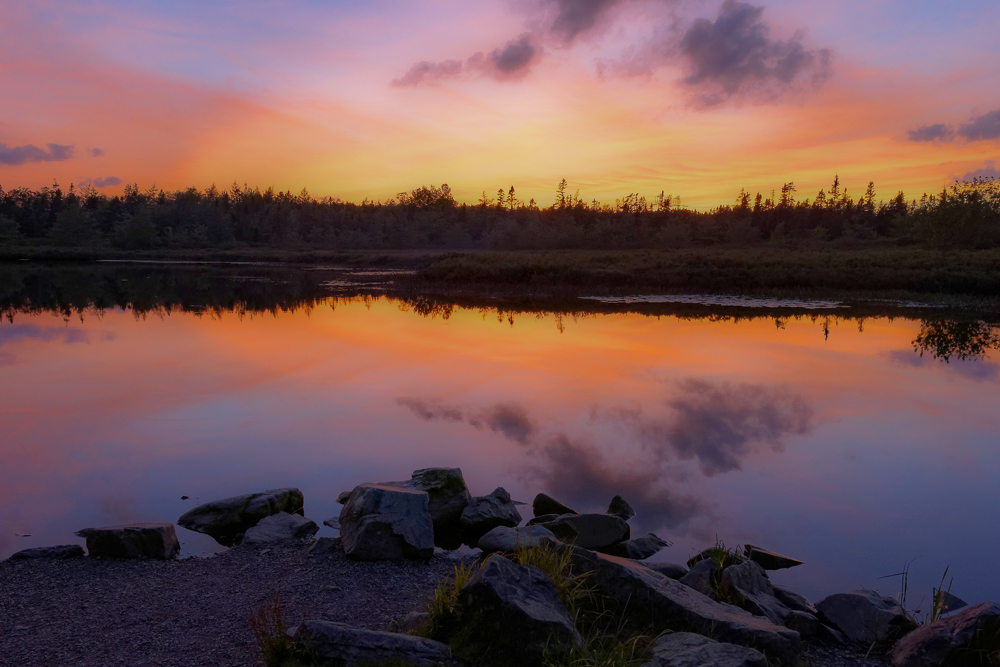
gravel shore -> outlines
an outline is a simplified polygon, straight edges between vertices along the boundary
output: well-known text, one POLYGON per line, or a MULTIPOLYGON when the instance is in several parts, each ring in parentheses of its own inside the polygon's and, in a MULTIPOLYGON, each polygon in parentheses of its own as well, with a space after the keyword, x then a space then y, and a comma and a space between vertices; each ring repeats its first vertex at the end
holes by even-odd
MULTIPOLYGON (((432 592, 438 580, 450 574, 462 555, 437 553, 429 562, 371 563, 349 561, 338 548, 327 554, 311 554, 301 545, 258 547, 243 545, 212 557, 164 561, 141 560, 129 561, 82 558, 59 561, 7 561, 0 564, 0 667, 258 667, 262 663, 247 622, 247 614, 280 594, 286 605, 286 621, 291 627, 307 618, 321 618, 382 631, 422 604, 424 596, 432 592)), ((889 663, 881 658, 865 658, 853 652, 806 646, 802 663, 814 667, 883 667, 889 663)))

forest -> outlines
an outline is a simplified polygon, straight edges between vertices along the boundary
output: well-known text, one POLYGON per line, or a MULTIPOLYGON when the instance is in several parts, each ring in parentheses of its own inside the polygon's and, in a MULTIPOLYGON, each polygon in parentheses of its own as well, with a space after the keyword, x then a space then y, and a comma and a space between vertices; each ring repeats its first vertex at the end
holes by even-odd
POLYGON ((482 197, 477 204, 457 203, 448 185, 420 187, 384 201, 345 202, 331 197, 315 198, 304 189, 298 194, 234 185, 228 190, 191 188, 173 192, 127 184, 122 195, 105 195, 92 186, 0 189, 0 248, 67 248, 150 252, 192 249, 373 250, 667 250, 716 246, 744 247, 845 248, 913 245, 934 250, 1000 248, 1000 180, 979 180, 957 183, 941 192, 908 200, 902 191, 884 201, 877 196, 873 182, 855 199, 835 176, 830 187, 819 191, 813 198, 797 199, 797 187, 791 182, 766 195, 742 190, 731 203, 699 212, 682 206, 678 197, 661 193, 650 200, 635 193, 608 203, 584 199, 563 180, 557 185, 555 203, 547 208, 520 200, 513 186, 482 197))

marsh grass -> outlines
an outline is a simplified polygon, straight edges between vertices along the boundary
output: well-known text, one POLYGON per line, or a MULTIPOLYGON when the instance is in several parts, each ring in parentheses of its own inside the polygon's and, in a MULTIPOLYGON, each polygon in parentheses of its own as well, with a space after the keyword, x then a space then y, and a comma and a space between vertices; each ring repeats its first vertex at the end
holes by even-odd
POLYGON ((452 576, 439 581, 434 593, 428 597, 425 607, 428 617, 424 627, 419 631, 419 635, 447 643, 456 631, 460 618, 458 606, 458 599, 460 591, 468 582, 473 573, 479 568, 478 564, 469 565, 462 563, 454 567, 454 572, 452 576))
POLYGON ((248 623, 255 641, 261 653, 264 663, 268 667, 299 667, 308 664, 303 662, 287 633, 287 628, 284 618, 284 603, 279 592, 248 613, 248 623))

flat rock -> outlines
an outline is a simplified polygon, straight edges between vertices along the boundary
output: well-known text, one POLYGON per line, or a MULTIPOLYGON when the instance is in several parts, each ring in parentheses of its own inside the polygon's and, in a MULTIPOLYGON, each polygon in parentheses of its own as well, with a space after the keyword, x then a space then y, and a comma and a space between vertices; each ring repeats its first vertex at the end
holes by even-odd
POLYGON ((333 517, 323 520, 323 524, 331 528, 335 529, 339 531, 341 526, 340 527, 340 523, 339 516, 333 517))
POLYGON ((768 657, 794 664, 800 649, 799 634, 789 629, 775 625, 765 618, 755 616, 735 606, 717 602, 681 583, 631 561, 570 546, 572 550, 572 563, 575 574, 589 574, 588 582, 639 615, 642 623, 651 623, 658 628, 683 629, 710 636, 720 641, 755 648, 768 657))
POLYGON ((17 552, 10 556, 8 560, 59 560, 82 557, 86 554, 80 545, 59 545, 61 546, 41 547, 27 549, 17 552))
POLYGON ((565 541, 571 541, 576 545, 585 549, 606 549, 619 542, 626 540, 630 537, 630 529, 628 523, 620 517, 599 513, 564 515, 555 520, 544 525, 559 539, 565 541))
POLYGON ((635 511, 627 501, 619 495, 616 495, 612 500, 607 511, 607 514, 617 516, 627 521, 635 516, 635 511))
POLYGON ((302 492, 295 488, 285 488, 241 495, 214 501, 200 505, 182 515, 177 522, 181 527, 210 535, 221 543, 230 546, 240 540, 245 532, 264 518, 282 512, 304 514, 304 500, 302 492))
POLYGON ((649 533, 640 537, 629 539, 598 550, 604 553, 634 560, 644 560, 651 557, 671 544, 652 533, 649 533))
POLYGON ((498 487, 490 494, 486 496, 473 497, 463 511, 460 519, 465 537, 464 541, 471 546, 477 544, 479 539, 489 531, 499 526, 514 527, 521 523, 522 518, 508 492, 502 487, 498 487))
POLYGON ((891 659, 893 667, 938 667, 943 665, 990 664, 985 655, 1000 648, 1000 607, 997 603, 983 602, 946 617, 926 624, 914 630, 900 639, 892 648, 891 659), (983 645, 975 645, 977 641, 983 645))
POLYGON ((373 484, 361 484, 353 490, 339 517, 342 544, 345 552, 349 557, 359 560, 379 560, 430 559, 434 550, 433 525, 428 509, 429 499, 426 492, 403 488, 373 484))
POLYGON ((914 627, 902 608, 894 598, 881 595, 873 591, 858 590, 850 592, 831 595, 816 603, 816 607, 824 621, 841 631, 848 641, 866 646, 876 642, 888 642, 894 640, 914 627))
POLYGON ((519 566, 498 554, 492 554, 473 575, 459 593, 459 600, 462 623, 458 636, 462 638, 455 647, 456 657, 475 660, 487 651, 495 658, 505 658, 510 665, 542 666, 546 647, 579 643, 580 638, 574 627, 573 618, 560 600, 553 583, 540 569, 532 566, 519 566))
POLYGON ((451 662, 451 651, 446 645, 433 640, 408 635, 355 628, 345 624, 319 620, 309 620, 304 622, 294 631, 293 638, 295 642, 319 658, 344 667, 354 667, 365 664, 377 664, 394 661, 415 667, 431 667, 451 662))
POLYGON ((750 648, 716 641, 698 634, 682 632, 678 632, 665 635, 656 640, 652 648, 653 658, 642 667, 768 667, 767 658, 760 652, 750 648))
POLYGON ((577 514, 578 512, 574 510, 544 493, 537 494, 532 503, 532 508, 534 517, 538 517, 546 515, 550 515, 577 514))
POLYGON ((539 546, 546 539, 556 539, 552 532, 540 525, 517 527, 498 526, 487 533, 478 541, 478 547, 485 553, 499 552, 512 553, 519 548, 539 546))
POLYGON ((282 512, 262 519, 258 524, 247 531, 243 540, 244 544, 260 544, 293 541, 299 541, 313 537, 320 528, 316 523, 299 515, 282 512))
POLYGON ((126 525, 83 529, 75 534, 86 539, 87 551, 91 557, 172 559, 178 555, 180 547, 173 524, 163 523, 141 523, 126 525))
POLYGON ((433 523, 435 545, 447 549, 456 549, 462 544, 462 532, 461 515, 472 499, 460 468, 425 468, 413 472, 411 480, 405 483, 405 487, 427 492, 429 497, 429 511, 433 523))
POLYGON ((744 547, 747 558, 756 563, 766 570, 776 570, 789 568, 798 566, 803 564, 803 562, 774 552, 762 549, 753 545, 748 544, 744 547))

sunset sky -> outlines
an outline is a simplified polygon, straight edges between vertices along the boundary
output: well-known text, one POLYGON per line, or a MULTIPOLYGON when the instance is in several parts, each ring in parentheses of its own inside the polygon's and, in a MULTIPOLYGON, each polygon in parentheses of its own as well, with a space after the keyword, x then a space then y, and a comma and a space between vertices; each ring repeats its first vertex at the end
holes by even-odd
POLYGON ((241 183, 352 200, 380 199, 423 185, 448 183, 462 202, 514 185, 521 199, 550 205, 561 177, 584 197, 612 200, 630 192, 680 194, 684 205, 702 207, 731 202, 741 187, 768 192, 794 180, 801 198, 812 197, 837 174, 855 197, 874 179, 879 197, 889 199, 901 188, 910 198, 968 176, 1000 176, 1000 3, 995 0, 844 0, 838 3, 780 0, 460 0, 346 2, 338 0, 146 0, 0 0, 0 184, 5 188, 91 182, 105 193, 119 192, 126 181, 172 189, 241 183))

